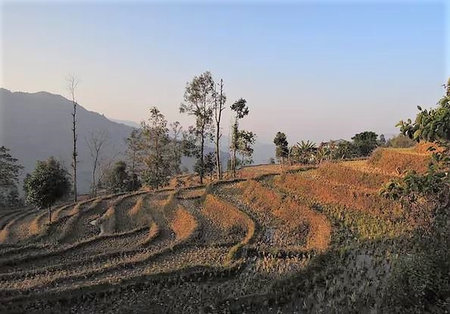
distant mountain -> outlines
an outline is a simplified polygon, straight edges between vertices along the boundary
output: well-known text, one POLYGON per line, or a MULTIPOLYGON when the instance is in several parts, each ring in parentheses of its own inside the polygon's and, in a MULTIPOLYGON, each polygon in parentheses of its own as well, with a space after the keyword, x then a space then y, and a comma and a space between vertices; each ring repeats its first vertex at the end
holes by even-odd
MULTIPOLYGON (((62 162, 66 169, 71 173, 72 136, 71 125, 72 102, 62 96, 44 92, 31 93, 19 92, 13 92, 0 87, 0 145, 6 146, 25 168, 21 179, 33 170, 37 161, 53 156, 62 162)), ((79 104, 77 110, 78 158, 78 187, 79 193, 88 193, 91 182, 92 161, 86 141, 93 132, 106 132, 109 138, 102 154, 107 158, 122 159, 126 150, 126 144, 125 140, 129 135, 134 127, 140 127, 136 122, 121 120, 111 120, 101 114, 87 110, 79 104)), ((254 147, 255 152, 253 159, 256 164, 265 163, 274 155, 274 144, 264 144, 257 142, 254 147)), ((221 142, 221 156, 223 165, 225 168, 229 157, 228 150, 229 140, 224 136, 221 142)), ((182 166, 191 171, 195 162, 193 158, 182 157, 182 166)), ((212 143, 205 148, 206 153, 214 151, 212 143)))
MULTIPOLYGON (((275 157, 275 145, 273 144, 261 142, 257 139, 253 147, 254 148, 253 159, 254 164, 265 164, 269 163, 269 159, 275 157)), ((231 141, 229 137, 225 136, 222 136, 220 144, 220 148, 222 152, 228 152, 231 141)))
MULTIPOLYGON (((72 147, 71 121, 72 103, 67 99, 61 96, 44 92, 31 93, 15 92, 0 88, 0 144, 10 148, 13 154, 25 168, 23 175, 32 171, 37 160, 44 160, 53 155, 64 164, 66 169, 70 171, 72 147)), ((108 133, 108 140, 104 150, 104 156, 115 156, 119 158, 126 150, 125 138, 129 137, 132 127, 111 121, 103 115, 87 110, 81 106, 77 106, 78 155, 78 177, 79 193, 88 193, 91 181, 90 176, 92 162, 86 141, 92 132, 100 131, 108 133)))
POLYGON ((139 128, 140 126, 140 124, 136 122, 127 120, 122 120, 109 118, 109 120, 110 120, 117 123, 123 124, 129 126, 133 128, 139 128))
POLYGON ((256 141, 255 145, 254 146, 254 154, 253 158, 254 164, 265 164, 269 163, 270 158, 274 158, 275 156, 275 145, 273 144, 263 143, 256 141))

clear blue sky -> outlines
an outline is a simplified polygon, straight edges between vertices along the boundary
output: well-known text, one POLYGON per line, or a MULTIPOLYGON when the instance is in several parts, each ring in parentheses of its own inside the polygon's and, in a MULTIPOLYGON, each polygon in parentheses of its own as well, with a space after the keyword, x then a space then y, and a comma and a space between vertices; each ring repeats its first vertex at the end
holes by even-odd
POLYGON ((179 120, 186 126, 193 120, 178 113, 186 82, 203 71, 210 70, 216 79, 224 78, 229 104, 240 97, 247 98, 251 112, 244 125, 258 134, 259 140, 269 142, 277 131, 285 131, 291 142, 306 138, 316 141, 350 137, 357 132, 368 129, 381 133, 396 133, 394 126, 398 120, 414 116, 417 105, 433 106, 443 92, 442 86, 448 74, 448 8, 444 2, 432 1, 404 2, 257 2, 217 2, 211 5, 204 2, 110 2, 39 2, 3 2, 2 7, 2 88, 33 92, 43 90, 67 96, 64 80, 68 73, 75 73, 81 80, 78 91, 80 105, 113 118, 137 121, 146 119, 150 105, 157 105, 170 121, 179 120))

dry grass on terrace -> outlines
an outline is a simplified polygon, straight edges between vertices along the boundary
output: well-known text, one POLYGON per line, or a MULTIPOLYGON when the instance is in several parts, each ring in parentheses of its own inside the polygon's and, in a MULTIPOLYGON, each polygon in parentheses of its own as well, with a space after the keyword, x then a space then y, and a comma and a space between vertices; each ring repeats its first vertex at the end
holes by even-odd
POLYGON ((318 174, 324 179, 328 179, 333 182, 344 184, 357 187, 363 187, 368 189, 377 190, 385 183, 390 180, 392 176, 373 171, 374 168, 368 166, 366 160, 361 160, 359 161, 354 161, 335 163, 331 163, 329 162, 321 164, 317 170, 318 174))
POLYGON ((29 226, 29 234, 30 236, 34 236, 40 234, 44 229, 49 222, 48 218, 49 218, 48 212, 46 211, 45 211, 36 216, 32 221, 29 226))
POLYGON ((412 149, 401 149, 381 148, 377 148, 372 154, 367 163, 372 166, 380 169, 384 171, 388 174, 395 174, 400 175, 409 170, 413 170, 419 173, 423 173, 427 170, 430 159, 430 154, 417 153, 412 149))
MULTIPOLYGON (((263 175, 272 174, 279 174, 282 172, 281 165, 277 164, 264 164, 260 165, 256 165, 246 166, 236 171, 236 178, 251 179, 257 178, 263 175)), ((170 180, 169 184, 166 188, 171 189, 189 187, 194 187, 199 185, 199 176, 195 174, 189 174, 185 175, 180 175, 175 177, 170 180)), ((284 165, 283 168, 284 171, 292 171, 299 170, 306 167, 303 165, 296 164, 294 165, 284 165)), ((205 185, 212 182, 216 180, 215 172, 213 176, 214 177, 206 176, 203 179, 203 184, 205 185)), ((233 179, 231 171, 223 171, 223 179, 233 179)))
POLYGON ((237 228, 246 231, 250 228, 251 221, 249 221, 249 218, 232 205, 223 201, 212 195, 208 194, 203 205, 202 214, 210 221, 219 229, 226 232, 233 232, 237 228))
MULTIPOLYGON (((262 165, 244 167, 237 171, 237 177, 240 178, 252 179, 257 178, 263 175, 272 174, 280 174, 282 171, 281 165, 277 164, 266 164, 262 165)), ((283 171, 291 171, 300 170, 306 166, 298 164, 296 165, 287 165, 283 166, 283 171)))
POLYGON ((128 214, 131 216, 136 216, 141 210, 142 209, 145 197, 146 196, 140 196, 134 205, 129 211, 128 214))
POLYGON ((362 190, 355 186, 352 188, 346 185, 338 184, 334 184, 318 175, 316 169, 309 173, 289 174, 282 178, 276 178, 274 183, 284 189, 286 189, 295 194, 299 194, 308 197, 312 198, 322 203, 343 206, 350 209, 354 209, 373 214, 389 217, 398 217, 402 215, 401 205, 397 203, 379 196, 377 192, 369 192, 366 190, 362 190))
MULTIPOLYGON (((180 175, 172 178, 169 182, 168 186, 164 188, 171 189, 190 187, 198 186, 199 184, 199 176, 195 174, 187 174, 183 175, 180 175)), ((207 184, 213 181, 209 176, 205 176, 203 179, 203 184, 207 184)))
POLYGON ((111 205, 107 210, 104 214, 104 215, 100 217, 97 221, 97 225, 101 226, 101 234, 113 234, 115 230, 115 224, 116 226, 115 217, 115 205, 111 205))
POLYGON ((325 216, 310 209, 307 205, 299 203, 288 198, 282 199, 277 193, 270 189, 264 187, 256 181, 252 180, 244 183, 243 197, 254 209, 268 212, 278 219, 282 220, 287 228, 286 232, 299 238, 306 238, 306 248, 309 249, 325 250, 329 245, 331 234, 331 227, 330 223, 325 216))
POLYGON ((206 190, 205 188, 196 188, 194 189, 184 189, 179 193, 178 197, 183 199, 196 198, 203 196, 206 190))
POLYGON ((187 210, 180 206, 178 206, 174 213, 172 220, 170 224, 171 228, 174 232, 178 240, 184 240, 190 237, 194 232, 197 228, 197 222, 194 216, 187 211, 187 210))

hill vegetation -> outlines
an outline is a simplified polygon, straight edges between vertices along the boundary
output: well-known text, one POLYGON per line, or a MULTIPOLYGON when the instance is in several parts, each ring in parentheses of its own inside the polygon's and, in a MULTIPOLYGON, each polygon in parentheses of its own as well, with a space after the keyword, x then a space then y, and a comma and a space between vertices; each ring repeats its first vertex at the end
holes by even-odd
MULTIPOLYGON (((146 142, 147 146, 136 145, 136 164, 116 164, 109 176, 109 190, 77 202, 59 203, 53 207, 52 220, 47 215, 48 202, 35 208, 0 210, 0 312, 76 312, 267 313, 370 313, 412 313, 427 312, 444 313, 448 310, 450 297, 449 176, 449 111, 450 87, 437 109, 420 110, 416 121, 400 122, 401 132, 419 143, 413 147, 391 147, 374 132, 366 131, 355 135, 352 140, 317 144, 305 140, 290 146, 284 133, 277 132, 274 142, 278 163, 256 166, 239 166, 235 159, 228 172, 210 171, 221 159, 206 159, 203 142, 212 120, 216 95, 208 72, 188 83, 185 112, 193 112, 198 130, 187 131, 179 142, 168 135, 167 122, 157 108, 152 108, 150 121, 142 126, 137 143, 146 142), (169 163, 175 151, 191 151, 198 160, 199 172, 191 174, 177 174, 179 162, 169 163)), ((244 162, 251 154, 251 132, 240 129, 236 118, 236 138, 232 147, 244 162)), ((40 163, 38 174, 45 178, 45 168, 55 163, 40 163)), ((239 100, 239 104, 244 111, 246 103, 239 100)), ((36 191, 29 180, 29 191, 36 191)))
MULTIPOLYGON (((416 227, 404 218, 404 210, 399 203, 382 198, 378 193, 380 185, 400 175, 395 171, 374 167, 372 161, 325 162, 319 166, 285 166, 282 173, 280 165, 270 165, 245 168, 238 172, 239 179, 210 183, 206 185, 163 190, 101 196, 78 203, 58 206, 50 224, 44 211, 12 211, 2 213, 0 296, 3 311, 23 311, 46 310, 95 312, 101 310, 119 312, 152 309, 182 312, 242 312, 264 312, 279 309, 283 311, 386 310, 386 300, 390 295, 389 289, 398 258, 413 249, 410 241, 416 227)), ((398 154, 395 150, 385 149, 390 154, 398 154)))

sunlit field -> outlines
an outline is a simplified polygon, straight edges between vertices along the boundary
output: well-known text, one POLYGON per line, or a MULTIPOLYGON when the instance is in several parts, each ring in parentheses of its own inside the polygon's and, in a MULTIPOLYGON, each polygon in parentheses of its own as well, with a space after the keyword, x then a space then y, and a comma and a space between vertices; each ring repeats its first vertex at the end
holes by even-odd
POLYGON ((450 89, 449 68, 450 1, 278 1, 274 0, 192 1, 26 1, 0 0, 0 313, 36 313, 275 314, 450 314, 450 89))
POLYGON ((382 198, 377 192, 382 184, 399 175, 397 168, 422 170, 430 155, 411 150, 380 149, 367 160, 332 162, 325 162, 316 167, 267 165, 242 168, 234 180, 225 180, 200 186, 192 177, 192 187, 166 188, 160 191, 141 191, 125 194, 99 196, 74 204, 58 205, 49 224, 47 211, 24 210, 2 211, 0 220, 1 224, 0 293, 2 311, 31 311, 38 310, 95 312, 99 309, 121 312, 143 310, 149 305, 162 311, 191 312, 241 311, 270 312, 279 309, 286 311, 331 311, 335 309, 361 309, 361 300, 370 305, 367 309, 383 310, 383 300, 389 292, 389 281, 394 256, 409 249, 403 242, 414 232, 415 224, 406 220, 400 203, 382 198))

